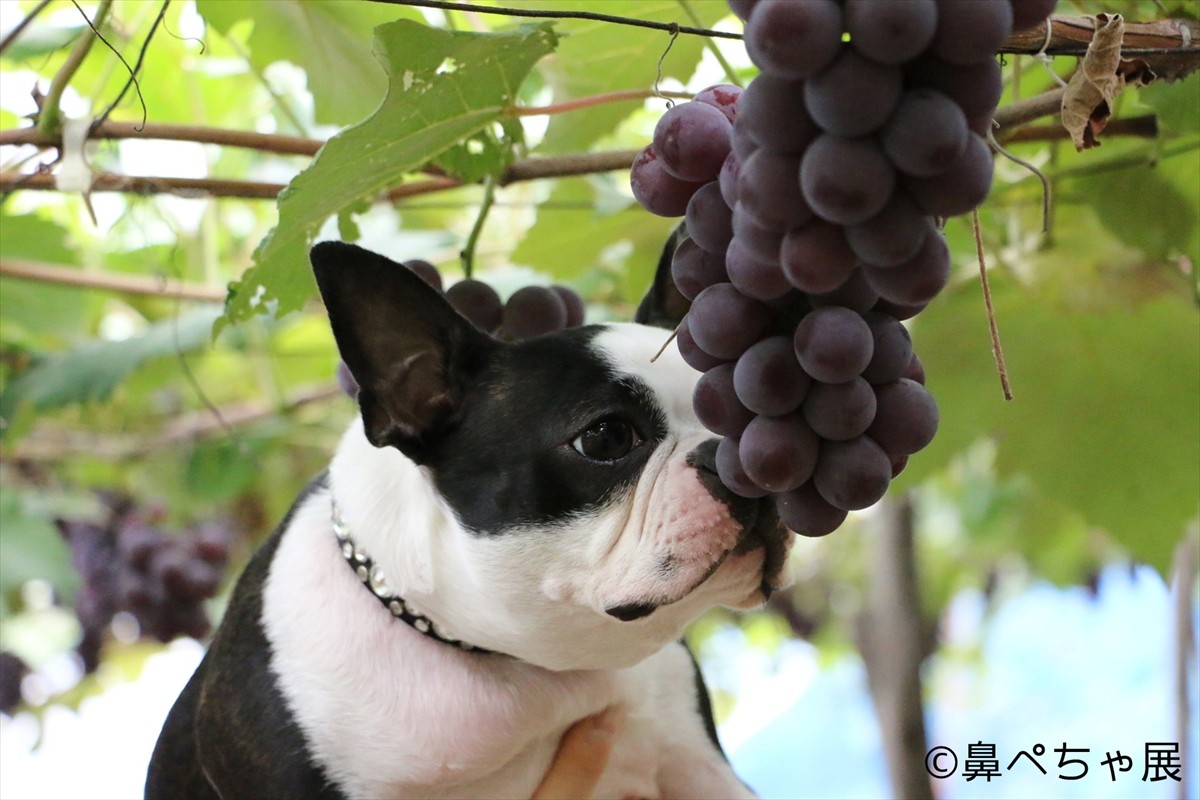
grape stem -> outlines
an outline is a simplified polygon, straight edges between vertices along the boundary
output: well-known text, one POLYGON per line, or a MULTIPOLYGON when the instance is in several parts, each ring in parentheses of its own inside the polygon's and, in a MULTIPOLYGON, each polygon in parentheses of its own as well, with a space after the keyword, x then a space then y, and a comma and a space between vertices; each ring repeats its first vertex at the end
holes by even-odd
POLYGON ((101 0, 96 10, 94 20, 88 20, 89 30, 82 33, 62 66, 52 79, 50 86, 40 108, 37 124, 39 131, 46 135, 60 135, 62 126, 60 103, 63 94, 70 81, 85 59, 98 36, 97 30, 107 16, 113 0, 101 0))
POLYGON ((1006 401, 1011 401, 1013 396, 1003 353, 988 280, 977 208, 972 210, 972 222, 982 286, 992 348, 1003 393, 1006 401))
POLYGON ((381 3, 473 12, 518 17, 549 19, 580 19, 647 28, 669 32, 673 30, 683 34, 741 40, 742 34, 695 27, 678 26, 674 24, 592 12, 567 10, 563 11, 554 11, 545 9, 517 8, 478 5, 469 3, 449 2, 442 0, 371 0, 381 3))
POLYGON ((1042 187, 1042 233, 1048 232, 1049 226, 1051 194, 1051 188, 1047 177, 1033 164, 1013 154, 1000 145, 989 128, 987 132, 987 142, 994 151, 1025 168, 1038 178, 1042 187))
POLYGON ((461 258, 465 277, 468 279, 472 278, 475 252, 487 216, 495 200, 496 179, 494 175, 489 175, 485 180, 483 186, 483 195, 478 214, 461 253, 461 258))
MULTIPOLYGON (((712 38, 706 37, 704 41, 705 46, 714 57, 725 73, 727 78, 731 84, 744 88, 736 72, 718 48, 712 38)), ((689 0, 678 0, 679 4, 685 13, 697 27, 702 27, 702 22, 696 13, 689 0)))
POLYGON ((683 326, 686 324, 687 317, 685 315, 660 348, 650 360, 650 363, 654 363, 663 353, 671 343, 671 342, 675 340, 683 326))

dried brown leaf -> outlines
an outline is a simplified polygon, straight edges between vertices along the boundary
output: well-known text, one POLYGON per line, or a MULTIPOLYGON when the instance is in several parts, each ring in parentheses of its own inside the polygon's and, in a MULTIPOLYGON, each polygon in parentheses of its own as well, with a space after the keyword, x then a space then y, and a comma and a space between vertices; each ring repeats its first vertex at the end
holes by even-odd
POLYGON ((1155 74, 1141 61, 1122 61, 1121 49, 1124 33, 1124 20, 1120 14, 1098 14, 1093 38, 1079 68, 1068 83, 1062 102, 1062 119, 1064 127, 1070 132, 1077 150, 1099 146, 1096 136, 1105 126, 1111 113, 1112 99, 1127 85, 1141 85, 1153 79, 1155 74))

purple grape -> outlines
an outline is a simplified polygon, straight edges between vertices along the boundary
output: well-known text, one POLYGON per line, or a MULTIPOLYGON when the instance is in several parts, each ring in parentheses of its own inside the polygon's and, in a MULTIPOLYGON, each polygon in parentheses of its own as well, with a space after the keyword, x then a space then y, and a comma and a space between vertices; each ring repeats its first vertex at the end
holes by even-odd
POLYGON ((336 372, 336 377, 340 388, 346 395, 352 399, 356 399, 360 388, 349 368, 344 361, 339 361, 336 372))
POLYGON ((745 47, 752 61, 765 73, 788 79, 803 79, 824 69, 835 57, 841 48, 841 36, 843 28, 842 10, 834 0, 763 0, 756 7, 745 29, 745 47))
POLYGON ((734 237, 746 251, 750 255, 762 261, 777 263, 785 231, 776 231, 762 226, 739 202, 734 208, 732 221, 734 237))
POLYGON ((936 403, 925 387, 915 381, 903 379, 875 387, 877 406, 876 416, 867 432, 891 457, 909 455, 922 449, 931 442, 937 430, 939 415, 936 403))
POLYGON ((879 501, 885 494, 891 478, 892 464, 886 452, 868 436, 863 435, 844 442, 823 442, 818 462, 813 474, 813 483, 822 498, 837 508, 849 511, 865 508, 879 501))
POLYGON ((803 403, 803 417, 815 433, 827 440, 840 441, 852 439, 866 432, 876 414, 876 395, 870 384, 859 376, 850 381, 836 384, 814 383, 803 403))
POLYGON ((826 134, 817 138, 808 149, 800 164, 799 177, 804 199, 816 214, 830 222, 843 225, 851 225, 863 222, 881 211, 890 200, 896 179, 895 170, 877 142, 871 138, 844 138, 826 134))
POLYGON ((864 370, 861 376, 871 384, 887 383, 900 379, 913 356, 911 337, 908 331, 901 323, 891 316, 877 312, 868 312, 862 316, 871 330, 874 343, 872 359, 864 370))
POLYGON ((700 372, 705 372, 716 366, 727 363, 727 360, 718 359, 704 352, 696 343, 685 320, 684 324, 679 327, 676 339, 677 346, 684 361, 694 369, 700 372))
POLYGON ((692 195, 702 186, 704 182, 691 182, 680 180, 666 171, 662 162, 652 145, 645 148, 635 160, 632 166, 630 176, 632 193, 639 204, 648 211, 659 216, 670 217, 682 216, 692 195))
POLYGON ((933 89, 918 88, 906 91, 898 106, 881 131, 880 136, 884 151, 898 169, 910 175, 928 177, 943 174, 954 165, 966 148, 970 134, 966 117, 959 106, 946 95, 933 89))
MULTIPOLYGON (((901 266, 886 268, 862 267, 863 274, 867 281, 880 295, 882 299, 894 303, 913 306, 927 303, 935 297, 948 282, 950 274, 950 254, 944 238, 938 233, 930 233, 915 257, 901 266)), ((900 314, 892 314, 898 319, 902 318, 900 314)))
POLYGON ((777 299, 787 294, 792 288, 787 278, 783 273, 777 261, 763 261, 752 254, 742 244, 742 240, 736 237, 730 243, 726 253, 726 266, 729 282, 741 293, 754 299, 765 301, 777 299))
POLYGON ((735 122, 738 111, 738 101, 743 91, 741 87, 731 84, 717 84, 705 88, 695 95, 693 101, 713 106, 722 112, 731 124, 735 122))
MULTIPOLYGON (((804 82, 787 80, 762 73, 750 83, 738 101, 738 119, 735 125, 735 139, 738 131, 743 131, 745 136, 760 147, 781 154, 801 154, 820 131, 805 107, 804 82)), ((738 154, 744 164, 749 153, 743 154, 739 149, 738 154)))
POLYGON ((834 531, 845 521, 848 512, 830 505, 817 491, 812 480, 798 488, 787 492, 774 494, 776 508, 781 522, 789 529, 800 535, 811 537, 818 537, 826 535, 834 531))
MULTIPOLYGON (((750 136, 744 124, 735 124, 731 136, 731 152, 738 159, 739 163, 744 162, 746 159, 760 148, 756 141, 750 136)), ((739 102, 739 110, 743 104, 739 102)))
POLYGON ((804 226, 789 232, 783 239, 780 250, 780 261, 785 274, 792 285, 804 292, 819 293, 833 291, 844 283, 856 268, 856 258, 846 242, 842 227, 815 218, 804 226))
POLYGON ((731 123, 722 110, 703 102, 686 102, 670 107, 658 121, 653 136, 653 147, 660 156, 662 165, 667 173, 684 182, 706 182, 715 180, 730 149, 731 123))
POLYGON ((724 485, 737 495, 749 498, 757 498, 766 496, 769 492, 761 488, 750 479, 742 466, 738 452, 740 440, 736 437, 726 436, 721 439, 716 452, 715 461, 718 475, 724 485))
POLYGON ((923 87, 940 91, 958 104, 968 117, 980 112, 987 112, 989 117, 999 101, 1003 88, 1000 64, 994 58, 968 65, 955 65, 931 55, 925 55, 916 61, 906 65, 904 73, 906 84, 910 87, 923 87))
POLYGON ((721 195, 719 184, 714 180, 699 189, 689 201, 685 216, 685 224, 690 238, 703 249, 713 253, 723 253, 732 238, 732 211, 721 195))
POLYGON ((190 543, 191 549, 195 557, 218 568, 222 568, 226 566, 229 560, 231 543, 229 534, 217 526, 209 524, 200 526, 193 532, 190 543))
POLYGON ((797 488, 810 478, 816 465, 821 444, 819 437, 811 430, 800 415, 795 413, 779 417, 757 416, 747 426, 741 435, 738 450, 740 460, 747 476, 757 485, 772 492, 782 492, 797 488))
MULTIPOLYGON (((906 304, 891 302, 881 297, 876 303, 872 310, 886 314, 900 321, 910 319, 918 314, 926 308, 928 304, 927 302, 912 304, 906 304)), ((940 237, 940 233, 934 234, 940 237)))
POLYGON ((718 182, 722 197, 730 208, 734 208, 738 202, 737 184, 740 173, 740 161, 736 152, 731 151, 724 163, 718 176, 718 182))
POLYGON ((858 224, 847 226, 845 233, 846 240, 854 254, 866 265, 885 268, 902 264, 915 256, 927 236, 934 231, 933 221, 903 192, 895 192, 887 204, 874 216, 858 224))
POLYGON ((739 436, 754 417, 754 413, 745 408, 737 398, 733 385, 734 364, 723 364, 707 370, 697 381, 693 394, 693 408, 700 422, 709 430, 716 434, 724 436, 739 436))
POLYGON ((736 363, 733 378, 736 395, 745 407, 759 415, 780 416, 796 410, 804 400, 813 379, 801 368, 796 358, 791 338, 783 336, 774 336, 761 340, 745 351, 736 363))
POLYGON ((1009 0, 937 0, 938 10, 938 25, 931 49, 937 56, 953 64, 969 65, 991 59, 1007 40, 1013 30, 1013 10, 1009 0))
POLYGON ((849 33, 851 45, 860 53, 873 61, 891 65, 903 64, 917 56, 932 42, 937 26, 937 6, 933 0, 845 0, 846 27, 849 33))
POLYGON ((850 49, 846 49, 827 70, 809 79, 805 84, 804 95, 805 106, 814 121, 826 132, 843 137, 855 137, 867 135, 879 128, 891 114, 900 98, 902 84, 901 73, 898 68, 872 62, 850 49))
POLYGON ((745 296, 729 283, 719 283, 707 288, 696 297, 688 314, 689 328, 697 344, 706 352, 718 358, 735 359, 759 338, 771 320, 769 309, 760 302, 745 296))
POLYGON ((504 306, 501 330, 505 338, 516 341, 558 331, 566 328, 567 310, 564 303, 557 293, 547 287, 537 286, 528 286, 519 289, 510 296, 504 306))
POLYGON ((1042 22, 1054 12, 1057 0, 1010 0, 1013 14, 1013 31, 1022 31, 1030 28, 1042 22))
POLYGON ((728 282, 725 260, 720 254, 703 249, 690 238, 685 238, 677 246, 672 258, 671 272, 674 283, 682 295, 689 300, 693 300, 705 289, 715 284, 728 282))
POLYGON ((825 383, 844 383, 858 376, 869 363, 873 353, 873 339, 870 328, 860 315, 848 309, 835 306, 817 308, 802 319, 796 329, 794 337, 795 351, 800 364, 811 377, 825 383))
POLYGON ((565 327, 575 327, 583 324, 586 316, 586 306, 579 294, 569 287, 558 285, 551 285, 550 289, 555 292, 563 303, 567 313, 565 327))
POLYGON ((916 382, 924 386, 926 381, 926 376, 923 364, 917 354, 914 352, 911 357, 902 377, 916 382))
POLYGON ((420 259, 415 259, 404 262, 404 266, 414 272, 439 293, 443 291, 443 281, 440 273, 434 265, 427 261, 420 259))
POLYGON ((782 233, 803 224, 812 218, 812 211, 801 192, 798 180, 800 169, 800 158, 779 154, 766 149, 760 149, 748 158, 741 166, 737 185, 738 202, 744 212, 751 216, 762 227, 782 233))
POLYGON ((922 210, 931 215, 947 217, 965 213, 978 206, 986 197, 991 185, 994 168, 992 152, 986 142, 978 135, 970 134, 963 154, 942 174, 931 177, 905 176, 902 181, 904 188, 922 210))
POLYGON ((449 287, 445 294, 446 298, 455 309, 481 330, 490 333, 499 328, 503 319, 503 304, 499 296, 490 285, 475 279, 466 279, 449 287))
POLYGON ((755 6, 760 0, 728 0, 728 4, 732 12, 744 21, 748 21, 755 6))
POLYGON ((829 292, 811 294, 807 297, 812 307, 817 308, 825 306, 842 306, 862 314, 872 309, 879 300, 879 294, 872 289, 860 270, 856 269, 843 284, 829 292))

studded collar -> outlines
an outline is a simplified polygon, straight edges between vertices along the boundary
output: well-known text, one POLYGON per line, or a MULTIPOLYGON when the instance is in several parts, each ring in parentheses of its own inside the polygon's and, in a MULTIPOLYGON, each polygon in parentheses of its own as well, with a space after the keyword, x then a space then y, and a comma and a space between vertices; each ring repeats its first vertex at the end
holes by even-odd
POLYGON ((332 526, 343 556, 361 582, 391 614, 421 633, 436 640, 463 650, 480 653, 489 653, 493 652, 441 634, 433 622, 415 609, 389 587, 383 569, 352 539, 350 530, 339 509, 336 500, 331 498, 331 512, 332 526))

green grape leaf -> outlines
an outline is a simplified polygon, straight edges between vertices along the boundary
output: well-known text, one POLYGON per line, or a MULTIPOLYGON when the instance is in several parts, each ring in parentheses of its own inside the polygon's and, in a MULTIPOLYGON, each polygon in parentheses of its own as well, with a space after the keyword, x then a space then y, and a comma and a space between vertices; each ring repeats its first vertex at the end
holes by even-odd
MULTIPOLYGON (((672 42, 670 34, 662 31, 584 20, 564 20, 558 28, 565 34, 556 58, 540 69, 558 101, 615 91, 653 88, 658 75, 660 57, 663 78, 675 78, 685 83, 698 65, 705 42, 698 36, 680 35, 672 42)), ((604 104, 552 117, 538 150, 547 154, 583 151, 602 136, 611 133, 618 124, 643 104, 641 99, 604 104)), ((606 0, 602 9, 604 13, 663 23, 692 24, 677 0, 606 0)), ((710 25, 730 13, 725 0, 692 0, 691 5, 703 25, 710 25)))
POLYGON ((325 145, 309 167, 299 174, 278 197, 279 223, 257 248, 254 266, 231 288, 224 319, 218 325, 240 320, 273 306, 277 316, 299 308, 315 291, 315 283, 307 264, 307 246, 325 219, 364 198, 371 198, 465 139, 490 127, 514 100, 518 87, 539 59, 553 50, 558 39, 549 25, 525 26, 508 33, 446 32, 403 20, 378 28, 375 48, 389 76, 389 89, 385 101, 369 119, 338 134, 325 145))
POLYGON ((1165 572, 1182 528, 1198 512, 1196 487, 1200 485, 1200 422, 1196 394, 1200 379, 1200 316, 1188 298, 1164 294, 1132 308, 1076 313, 1023 292, 1007 280, 993 279, 993 296, 1015 400, 1003 401, 989 342, 980 289, 977 282, 947 292, 919 317, 912 329, 915 349, 926 367, 929 387, 941 409, 941 426, 931 446, 913 457, 898 484, 911 485, 945 464, 981 437, 994 437, 997 446, 996 467, 1000 477, 1025 475, 1042 496, 1080 514, 1089 524, 1106 529, 1131 555, 1165 572))
MULTIPOLYGON (((0 332, 6 341, 38 335, 48 335, 60 344, 85 334, 89 316, 88 311, 95 298, 77 288, 36 282, 6 276, 0 278, 0 332)), ((0 258, 42 261, 62 265, 72 265, 78 263, 78 257, 67 245, 68 234, 65 229, 34 214, 14 215, 0 213, 0 258)))
POLYGON ((124 379, 144 362, 154 357, 190 351, 205 346, 210 332, 219 312, 214 309, 202 309, 176 319, 168 319, 155 323, 140 335, 119 341, 93 341, 62 354, 46 357, 13 378, 0 394, 0 420, 10 419, 24 403, 43 410, 71 404, 105 400, 124 379))
POLYGON ((359 121, 375 109, 387 89, 387 81, 369 46, 373 28, 400 18, 420 20, 419 12, 403 6, 345 2, 341 0, 259 0, 253 3, 232 3, 225 0, 198 0, 197 9, 208 24, 227 35, 235 23, 245 19, 253 20, 253 29, 248 41, 250 61, 260 71, 273 62, 285 60, 298 65, 306 71, 309 90, 313 96, 315 117, 318 123, 343 125, 359 121))

